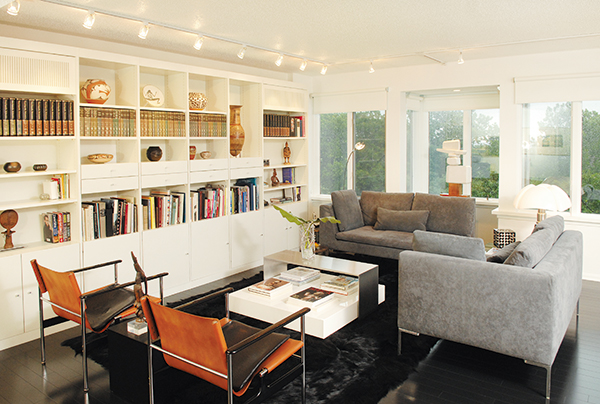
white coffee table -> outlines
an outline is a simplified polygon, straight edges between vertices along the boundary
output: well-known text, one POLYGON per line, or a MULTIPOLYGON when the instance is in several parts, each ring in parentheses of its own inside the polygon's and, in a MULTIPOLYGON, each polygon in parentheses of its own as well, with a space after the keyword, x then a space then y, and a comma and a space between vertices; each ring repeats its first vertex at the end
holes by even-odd
MULTIPOLYGON (((324 339, 357 318, 367 316, 373 311, 385 300, 385 285, 378 285, 379 270, 378 265, 363 263, 326 256, 316 256, 310 260, 303 260, 300 252, 287 250, 264 257, 264 279, 275 276, 293 267, 300 266, 317 269, 322 273, 321 278, 309 283, 299 286, 293 286, 292 294, 311 286, 319 287, 322 282, 339 274, 353 276, 359 279, 358 291, 346 296, 336 294, 334 299, 312 309, 306 316, 305 330, 307 334, 324 339)), ((233 312, 267 322, 274 323, 293 313, 299 309, 298 305, 287 303, 288 296, 273 298, 264 297, 250 292, 245 288, 229 295, 229 308, 233 312)), ((289 324, 290 329, 299 330, 299 320, 289 324)))

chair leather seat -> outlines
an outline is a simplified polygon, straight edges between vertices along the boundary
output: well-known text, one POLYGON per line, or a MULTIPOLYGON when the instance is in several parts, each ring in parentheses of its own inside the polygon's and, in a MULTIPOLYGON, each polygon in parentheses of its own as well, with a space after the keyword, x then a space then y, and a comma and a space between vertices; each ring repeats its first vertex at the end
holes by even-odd
MULTIPOLYGON (((241 390, 250 380, 261 364, 278 348, 289 339, 288 335, 277 333, 272 333, 261 340, 255 343, 250 347, 241 351, 233 355, 233 368, 236 370, 233 373, 233 387, 235 391, 241 390)), ((222 327, 223 334, 228 347, 232 346, 252 335, 261 331, 261 329, 249 326, 233 320, 222 327)))
POLYGON ((132 306, 135 302, 135 296, 133 291, 128 289, 115 289, 115 285, 110 285, 99 290, 107 290, 114 289, 108 292, 86 298, 86 314, 87 320, 92 330, 98 332, 102 330, 117 316, 132 306))

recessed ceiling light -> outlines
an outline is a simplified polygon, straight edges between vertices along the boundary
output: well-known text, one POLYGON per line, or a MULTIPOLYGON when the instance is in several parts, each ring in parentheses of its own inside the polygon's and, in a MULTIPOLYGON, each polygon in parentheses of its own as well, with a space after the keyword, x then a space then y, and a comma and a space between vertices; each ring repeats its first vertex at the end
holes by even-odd
POLYGON ((462 90, 460 89, 455 89, 452 91, 456 92, 460 92, 462 90))

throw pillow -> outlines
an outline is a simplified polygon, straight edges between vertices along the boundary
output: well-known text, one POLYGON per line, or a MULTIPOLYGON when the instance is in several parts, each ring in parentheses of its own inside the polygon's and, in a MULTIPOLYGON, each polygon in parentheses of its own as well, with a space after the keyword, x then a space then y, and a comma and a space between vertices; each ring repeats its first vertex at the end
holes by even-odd
POLYGON ((533 232, 539 231, 543 229, 550 229, 555 237, 555 241, 563 233, 564 229, 564 219, 561 215, 557 215, 546 219, 536 224, 534 228, 533 232))
POLYGON ((364 225, 369 226, 374 226, 377 220, 377 208, 380 207, 391 210, 400 211, 406 211, 410 210, 413 202, 414 194, 412 193, 395 193, 368 191, 364 191, 361 193, 360 204, 363 215, 364 225))
POLYGON ((443 233, 415 230, 413 240, 413 251, 424 252, 470 259, 482 261, 486 261, 484 243, 482 239, 443 233))
POLYGON ((534 232, 517 246, 511 255, 505 260, 504 264, 533 268, 549 251, 556 240, 554 229, 546 228, 534 232))
POLYGON ((429 214, 429 211, 403 211, 391 210, 379 207, 377 209, 377 220, 374 226, 374 230, 391 230, 407 232, 413 232, 416 230, 426 230, 426 225, 429 214))
POLYGON ((342 222, 338 224, 340 231, 345 231, 350 230, 364 226, 363 217, 358 198, 354 190, 343 190, 341 191, 335 191, 331 193, 332 204, 335 212, 335 217, 342 222))
POLYGON ((496 251, 491 255, 487 257, 487 261, 490 262, 500 263, 504 263, 506 260, 520 243, 520 240, 507 245, 500 249, 496 251))

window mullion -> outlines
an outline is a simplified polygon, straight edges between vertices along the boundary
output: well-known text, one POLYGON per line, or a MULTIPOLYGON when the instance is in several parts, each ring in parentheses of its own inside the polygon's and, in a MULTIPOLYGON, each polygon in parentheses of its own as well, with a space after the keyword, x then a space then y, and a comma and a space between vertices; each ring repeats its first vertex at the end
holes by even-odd
POLYGON ((571 145, 571 176, 570 193, 572 205, 571 208, 571 214, 576 214, 581 213, 582 177, 582 149, 583 145, 582 120, 583 115, 582 110, 582 102, 572 102, 571 145))

